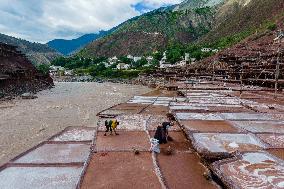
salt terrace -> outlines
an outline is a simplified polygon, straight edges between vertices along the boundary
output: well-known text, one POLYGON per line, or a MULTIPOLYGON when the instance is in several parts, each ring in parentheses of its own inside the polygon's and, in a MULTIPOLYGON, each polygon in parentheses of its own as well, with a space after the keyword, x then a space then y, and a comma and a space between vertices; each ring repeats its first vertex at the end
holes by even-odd
POLYGON ((233 84, 222 85, 218 83, 203 81, 195 81, 192 86, 180 81, 174 84, 178 86, 178 91, 170 91, 163 89, 156 90, 149 93, 131 98, 126 102, 109 108, 98 113, 100 119, 96 128, 76 127, 69 127, 56 135, 11 160, 0 169, 0 188, 8 189, 13 188, 122 188, 176 188, 274 188, 284 188, 284 114, 283 93, 279 92, 276 100, 268 89, 258 87, 240 86, 233 84), (150 152, 151 140, 158 125, 168 120, 174 120, 174 125, 168 130, 172 140, 165 144, 160 145, 161 153, 150 152), (119 135, 105 135, 105 121, 110 119, 117 119, 120 123, 117 131, 119 135))

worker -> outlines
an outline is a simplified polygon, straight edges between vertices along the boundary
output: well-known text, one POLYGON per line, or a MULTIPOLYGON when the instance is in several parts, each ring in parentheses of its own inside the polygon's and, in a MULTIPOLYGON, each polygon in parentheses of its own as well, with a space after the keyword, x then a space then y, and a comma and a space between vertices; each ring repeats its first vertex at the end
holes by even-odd
POLYGON ((110 130, 110 135, 112 135, 112 120, 105 120, 105 124, 106 130, 104 136, 107 136, 107 134, 110 130))
POLYGON ((119 135, 116 131, 116 129, 119 124, 119 123, 116 119, 114 120, 113 120, 111 125, 113 132, 114 130, 115 135, 119 135))

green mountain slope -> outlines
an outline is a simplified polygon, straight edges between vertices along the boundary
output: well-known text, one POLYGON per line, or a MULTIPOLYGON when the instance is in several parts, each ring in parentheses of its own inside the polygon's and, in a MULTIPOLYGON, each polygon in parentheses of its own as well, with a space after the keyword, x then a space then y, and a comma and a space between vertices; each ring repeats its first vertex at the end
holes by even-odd
POLYGON ((189 9, 178 11, 180 10, 173 11, 173 9, 159 9, 129 20, 122 24, 111 34, 93 42, 80 52, 82 54, 88 56, 117 56, 131 54, 136 55, 140 55, 151 52, 158 49, 165 48, 170 42, 178 42, 184 44, 194 41, 211 30, 211 25, 213 21, 213 17, 215 14, 215 7, 209 7, 199 8, 197 5, 189 9))
POLYGON ((2 34, 0 34, 0 42, 4 43, 18 47, 18 50, 25 54, 33 64, 48 64, 57 57, 61 56, 60 55, 57 51, 51 48, 47 45, 38 43, 34 43, 21 39, 2 34))
POLYGON ((141 55, 150 53, 156 50, 163 50, 172 44, 177 43, 184 45, 188 45, 193 43, 204 44, 210 44, 214 43, 213 47, 220 45, 224 48, 234 44, 257 31, 258 28, 267 27, 265 26, 271 24, 276 15, 284 14, 284 0, 186 0, 180 4, 172 7, 159 9, 129 20, 119 26, 109 35, 93 42, 85 47, 80 53, 85 56, 103 56, 107 57, 125 55, 129 54, 136 55, 141 55))

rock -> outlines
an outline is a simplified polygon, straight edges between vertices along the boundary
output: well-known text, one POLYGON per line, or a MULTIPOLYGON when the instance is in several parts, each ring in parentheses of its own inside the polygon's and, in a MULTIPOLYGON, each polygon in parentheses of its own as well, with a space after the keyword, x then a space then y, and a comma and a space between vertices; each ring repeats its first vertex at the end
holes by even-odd
POLYGON ((203 173, 203 177, 204 176, 206 180, 212 180, 212 175, 210 171, 208 170, 207 170, 203 173))
POLYGON ((139 155, 140 153, 140 151, 138 149, 134 148, 133 147, 133 151, 135 155, 139 155))
POLYGON ((170 146, 166 149, 166 152, 165 150, 166 155, 172 155, 174 151, 173 150, 170 146))
POLYGON ((39 98, 31 93, 24 93, 21 95, 22 99, 34 99, 39 98))

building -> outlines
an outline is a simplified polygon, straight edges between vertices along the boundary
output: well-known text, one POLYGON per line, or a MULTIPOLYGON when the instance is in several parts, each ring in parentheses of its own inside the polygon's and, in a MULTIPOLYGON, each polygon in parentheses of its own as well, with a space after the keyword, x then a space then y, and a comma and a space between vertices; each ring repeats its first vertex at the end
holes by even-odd
POLYGON ((161 65, 160 63, 160 68, 172 68, 177 66, 175 65, 173 65, 169 63, 162 63, 161 65))
POLYGON ((278 30, 277 36, 274 40, 275 43, 283 43, 284 39, 284 32, 280 30, 279 32, 278 30))
POLYGON ((187 62, 191 61, 190 60, 190 56, 189 53, 185 53, 185 59, 183 59, 187 62))
POLYGON ((128 55, 127 57, 128 59, 132 59, 133 61, 134 57, 132 55, 128 55))
POLYGON ((108 61, 112 66, 112 64, 116 64, 118 62, 118 58, 115 56, 113 57, 108 59, 108 61))
POLYGON ((134 62, 136 62, 142 59, 142 57, 135 57, 133 58, 134 62))
POLYGON ((202 48, 201 51, 204 52, 211 52, 213 50, 210 48, 202 48))
POLYGON ((148 56, 146 59, 148 63, 151 63, 152 62, 154 58, 152 56, 148 56))
POLYGON ((130 65, 124 63, 120 63, 117 65, 117 69, 120 70, 126 70, 130 68, 130 65))
POLYGON ((105 64, 103 65, 107 68, 111 66, 111 64, 107 62, 102 62, 100 63, 105 64))
POLYGON ((214 52, 215 53, 219 52, 219 49, 206 48, 202 48, 201 51, 204 52, 214 52))
POLYGON ((184 60, 183 60, 179 62, 178 61, 176 65, 182 67, 186 66, 187 64, 188 63, 184 60))
POLYGON ((59 76, 65 74, 65 68, 61 66, 50 66, 50 68, 49 72, 51 76, 59 76))
POLYGON ((73 76, 74 72, 73 70, 65 70, 64 73, 65 76, 73 76))

